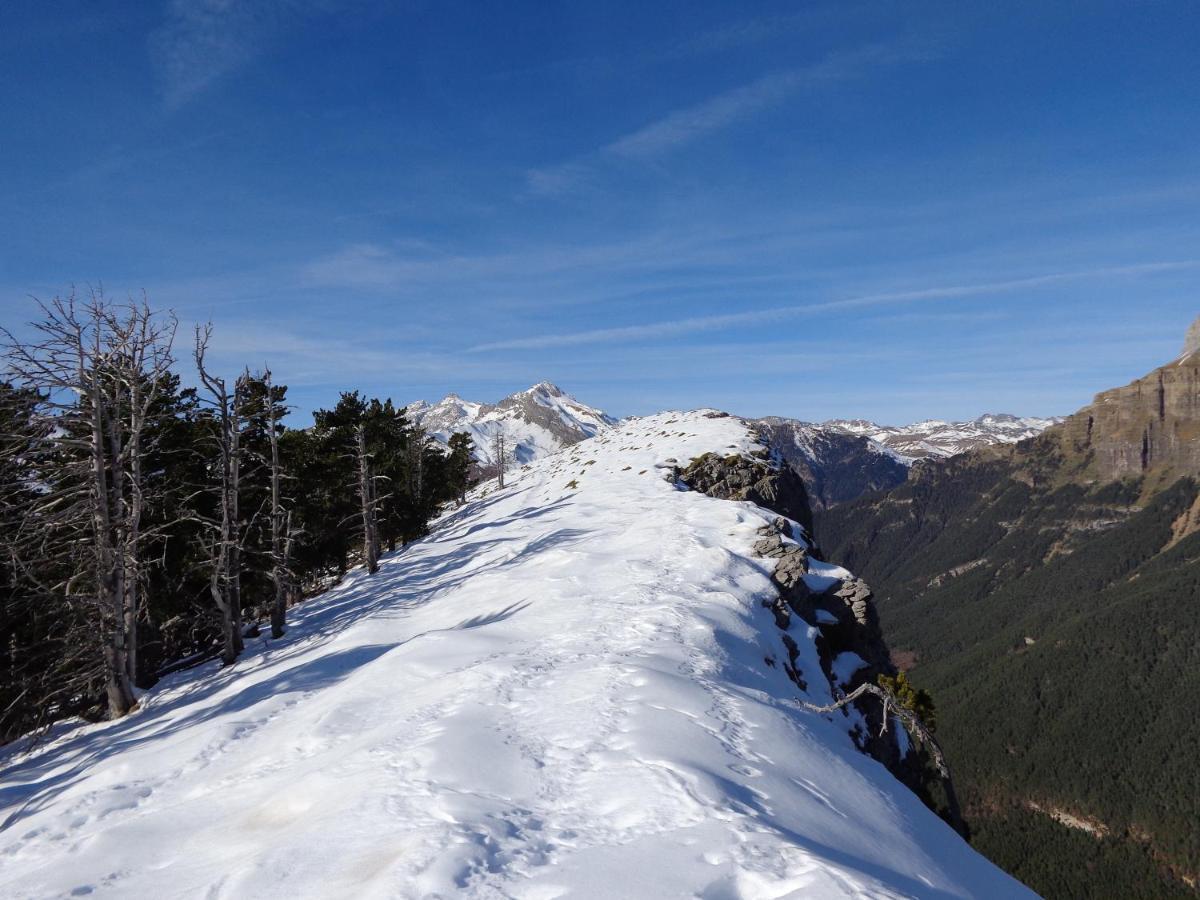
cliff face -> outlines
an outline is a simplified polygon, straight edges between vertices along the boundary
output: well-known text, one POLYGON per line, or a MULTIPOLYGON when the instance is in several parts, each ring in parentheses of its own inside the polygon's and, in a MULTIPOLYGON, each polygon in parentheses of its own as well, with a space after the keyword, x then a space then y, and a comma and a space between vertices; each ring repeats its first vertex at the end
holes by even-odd
POLYGON ((1200 354, 1188 354, 1175 362, 1160 368, 1126 386, 1105 391, 1097 395, 1093 403, 1069 418, 1060 428, 1071 449, 1090 455, 1090 467, 1100 480, 1111 480, 1154 472, 1165 479, 1200 473, 1200 354))

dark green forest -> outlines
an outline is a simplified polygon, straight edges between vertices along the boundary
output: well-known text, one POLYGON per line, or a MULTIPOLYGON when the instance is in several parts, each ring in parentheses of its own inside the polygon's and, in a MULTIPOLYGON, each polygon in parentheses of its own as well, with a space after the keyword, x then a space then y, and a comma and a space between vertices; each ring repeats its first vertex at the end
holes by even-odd
POLYGON ((888 493, 870 495, 822 514, 817 527, 824 550, 872 584, 888 644, 938 701, 941 740, 949 754, 978 848, 1047 897, 1151 897, 1195 895, 1176 875, 1194 877, 1200 869, 1200 772, 1195 763, 1200 727, 1189 699, 1200 695, 1200 535, 1180 528, 1197 497, 1197 482, 1183 478, 1156 493, 1139 478, 1100 484, 1072 481, 1056 469, 1052 437, 1010 456, 982 454, 921 467, 910 482, 888 493), (1102 840, 1030 810, 1028 804, 1066 812, 1107 829, 1102 840))

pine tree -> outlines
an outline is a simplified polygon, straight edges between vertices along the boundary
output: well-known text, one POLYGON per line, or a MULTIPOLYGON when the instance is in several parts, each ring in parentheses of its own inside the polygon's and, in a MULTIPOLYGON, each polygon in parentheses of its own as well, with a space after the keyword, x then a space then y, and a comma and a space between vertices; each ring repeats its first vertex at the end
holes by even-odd
POLYGON ((474 449, 471 435, 466 432, 459 432, 451 435, 448 443, 449 453, 446 476, 447 492, 447 499, 455 499, 460 506, 464 504, 466 492, 470 488, 474 449))
POLYGON ((358 392, 343 392, 334 410, 319 410, 314 413, 318 431, 327 451, 326 459, 355 491, 363 557, 369 573, 374 573, 378 567, 379 545, 377 488, 372 447, 368 439, 367 415, 369 404, 358 392))

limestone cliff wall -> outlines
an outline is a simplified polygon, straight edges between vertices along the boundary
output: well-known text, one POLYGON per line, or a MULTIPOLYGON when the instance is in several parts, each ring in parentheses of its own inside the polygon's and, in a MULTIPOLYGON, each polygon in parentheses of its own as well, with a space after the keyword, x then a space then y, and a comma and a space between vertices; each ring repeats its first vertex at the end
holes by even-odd
POLYGON ((1108 480, 1157 472, 1169 478, 1200 474, 1200 354, 1194 354, 1162 367, 1128 385, 1099 393, 1092 404, 1070 417, 1060 428, 1071 450, 1091 455, 1090 465, 1101 480, 1108 480))

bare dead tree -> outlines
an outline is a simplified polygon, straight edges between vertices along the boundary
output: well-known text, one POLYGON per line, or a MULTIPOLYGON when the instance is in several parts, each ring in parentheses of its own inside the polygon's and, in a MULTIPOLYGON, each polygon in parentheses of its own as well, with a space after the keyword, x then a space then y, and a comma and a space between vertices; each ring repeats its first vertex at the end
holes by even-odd
POLYGON ((360 420, 355 426, 355 451, 358 468, 358 483, 364 543, 363 554, 368 573, 373 574, 378 571, 378 561, 380 550, 377 517, 376 487, 371 458, 367 445, 365 423, 360 420))
POLYGON ((157 536, 141 527, 147 492, 143 466, 147 451, 147 430, 155 403, 173 363, 172 346, 178 322, 173 315, 159 316, 145 302, 111 305, 96 290, 82 304, 72 295, 38 304, 43 319, 32 323, 33 337, 22 341, 3 328, 8 375, 17 383, 38 392, 43 398, 41 414, 53 420, 54 461, 29 520, 38 524, 26 537, 20 551, 55 560, 58 569, 67 573, 63 581, 43 587, 69 602, 88 606, 102 636, 105 687, 109 716, 118 718, 134 706, 133 684, 137 674, 137 624, 143 605, 141 590, 146 543, 157 536))
POLYGON ((263 373, 265 411, 270 452, 270 512, 271 534, 271 577, 274 588, 274 596, 270 614, 272 638, 283 637, 286 626, 286 609, 294 580, 290 568, 290 557, 293 537, 291 525, 291 511, 284 511, 281 492, 282 470, 280 463, 277 414, 270 369, 266 368, 263 373))
POLYGON ((205 358, 212 332, 212 325, 196 326, 194 350, 194 358, 200 380, 208 395, 207 401, 214 412, 219 520, 211 525, 215 533, 206 546, 210 562, 209 589, 211 597, 222 618, 222 660, 225 665, 233 664, 243 649, 241 627, 240 593, 238 589, 241 541, 242 537, 238 519, 238 490, 240 474, 240 430, 235 393, 229 391, 225 379, 211 374, 206 366, 205 358))
MULTIPOLYGON (((141 592, 143 539, 154 535, 143 535, 142 522, 146 507, 146 487, 144 463, 148 448, 146 437, 153 409, 174 361, 172 349, 178 323, 172 314, 166 322, 157 321, 144 300, 140 306, 131 306, 124 316, 108 313, 108 325, 119 362, 114 371, 118 397, 125 401, 125 447, 117 458, 126 461, 115 468, 116 476, 124 480, 123 468, 128 470, 128 503, 125 511, 123 577, 128 676, 133 682, 137 679, 138 625, 144 604, 141 592)), ((110 419, 110 445, 115 449, 121 441, 121 427, 110 419)), ((121 491, 113 491, 119 498, 121 491)))
POLYGON ((870 694, 879 698, 883 705, 880 735, 888 730, 889 715, 894 714, 914 740, 928 751, 940 778, 947 801, 947 811, 952 827, 966 838, 967 830, 961 814, 949 767, 942 749, 932 734, 913 710, 903 705, 893 693, 876 684, 866 682, 828 706, 820 706, 797 699, 797 703, 803 708, 816 713, 828 713, 849 705, 864 694, 870 694))
POLYGON ((235 379, 232 401, 229 410, 230 481, 228 494, 233 532, 233 539, 229 549, 227 561, 227 588, 239 653, 243 650, 242 643, 243 614, 241 590, 242 557, 247 530, 242 521, 240 505, 241 499, 241 482, 244 463, 244 453, 242 445, 243 415, 246 405, 249 377, 249 371, 245 370, 235 379))
POLYGON ((507 445, 506 437, 502 430, 497 430, 492 439, 492 453, 497 473, 498 487, 502 489, 505 485, 504 479, 510 456, 507 445))

